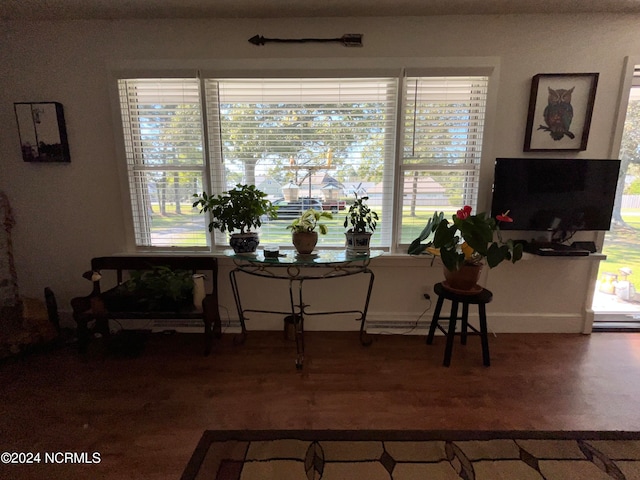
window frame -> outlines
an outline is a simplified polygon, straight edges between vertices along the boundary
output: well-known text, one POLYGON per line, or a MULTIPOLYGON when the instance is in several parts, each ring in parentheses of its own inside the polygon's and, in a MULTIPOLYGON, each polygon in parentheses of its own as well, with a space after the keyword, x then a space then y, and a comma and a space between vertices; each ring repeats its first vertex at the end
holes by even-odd
MULTIPOLYGON (((304 58, 277 59, 278 67, 274 68, 274 59, 219 59, 206 62, 197 70, 186 70, 176 61, 174 66, 113 69, 110 74, 114 120, 117 130, 119 167, 123 189, 122 195, 124 206, 127 251, 173 251, 177 252, 200 251, 219 253, 228 248, 224 236, 217 233, 207 247, 144 247, 136 245, 133 227, 133 216, 128 178, 125 170, 127 165, 117 84, 117 80, 129 78, 170 78, 196 75, 200 80, 200 88, 204 87, 205 78, 230 78, 247 77, 251 78, 304 77, 312 78, 393 76, 399 78, 398 111, 404 107, 404 78, 408 76, 469 76, 480 75, 489 77, 487 91, 484 132, 481 147, 482 152, 478 173, 478 211, 485 211, 489 207, 494 163, 493 145, 495 114, 497 107, 497 86, 500 70, 500 62, 498 57, 465 57, 443 58, 399 57, 395 58, 360 58, 356 59, 304 58)), ((393 169, 391 178, 385 183, 385 189, 392 188, 388 204, 391 214, 391 236, 388 244, 382 248, 393 254, 406 254, 408 242, 400 242, 401 215, 397 215, 402 205, 401 191, 402 181, 402 139, 404 135, 403 115, 397 115, 395 158, 387 164, 393 169)), ((210 139, 204 134, 205 167, 209 172, 221 163, 211 155, 210 139)), ((207 133, 207 125, 211 120, 206 111, 205 99, 202 99, 203 129, 207 133)))

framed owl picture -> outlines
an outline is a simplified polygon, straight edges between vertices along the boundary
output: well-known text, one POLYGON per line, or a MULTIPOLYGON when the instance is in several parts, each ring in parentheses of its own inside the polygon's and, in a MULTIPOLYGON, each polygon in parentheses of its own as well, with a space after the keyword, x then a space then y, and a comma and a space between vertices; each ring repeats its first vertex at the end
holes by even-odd
POLYGON ((595 97, 598 78, 599 73, 577 73, 573 74, 538 74, 533 77, 532 82, 524 147, 524 151, 556 151, 560 150, 575 151, 582 151, 586 150, 595 97))

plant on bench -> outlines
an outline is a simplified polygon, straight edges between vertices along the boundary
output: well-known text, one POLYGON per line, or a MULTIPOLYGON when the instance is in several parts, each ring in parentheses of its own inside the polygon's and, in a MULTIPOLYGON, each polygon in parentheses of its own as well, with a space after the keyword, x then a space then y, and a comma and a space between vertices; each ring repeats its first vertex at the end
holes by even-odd
POLYGON ((85 352, 90 338, 88 324, 95 320, 95 328, 104 335, 109 335, 109 320, 115 320, 120 323, 126 320, 145 319, 151 320, 200 319, 204 324, 205 356, 210 353, 214 336, 221 337, 221 321, 219 311, 217 291, 217 259, 211 256, 186 256, 168 255, 164 256, 131 255, 96 257, 91 260, 91 270, 82 275, 93 283, 93 290, 88 296, 72 298, 71 302, 74 318, 77 324, 78 344, 80 352, 85 352), (204 284, 199 284, 194 296, 194 280, 196 276, 209 278, 211 288, 208 292, 204 292, 204 284), (116 274, 115 285, 110 287, 104 285, 112 275, 105 275, 108 270, 116 274), (198 305, 193 305, 196 296, 198 305))
POLYGON ((104 294, 103 298, 106 308, 110 311, 151 311, 166 312, 171 311, 178 312, 187 308, 191 308, 193 301, 193 280, 191 272, 184 270, 174 270, 167 266, 161 265, 148 270, 136 270, 131 272, 129 280, 119 285, 110 291, 104 294))

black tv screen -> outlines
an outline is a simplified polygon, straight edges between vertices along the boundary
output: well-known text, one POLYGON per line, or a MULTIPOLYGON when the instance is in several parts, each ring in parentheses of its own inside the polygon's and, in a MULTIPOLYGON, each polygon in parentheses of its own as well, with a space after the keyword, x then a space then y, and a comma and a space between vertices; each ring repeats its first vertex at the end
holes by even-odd
POLYGON ((514 223, 500 223, 500 229, 531 231, 562 231, 569 232, 587 230, 609 230, 610 226, 620 166, 620 160, 562 159, 498 158, 496 162, 491 213, 493 217, 509 210, 514 223))

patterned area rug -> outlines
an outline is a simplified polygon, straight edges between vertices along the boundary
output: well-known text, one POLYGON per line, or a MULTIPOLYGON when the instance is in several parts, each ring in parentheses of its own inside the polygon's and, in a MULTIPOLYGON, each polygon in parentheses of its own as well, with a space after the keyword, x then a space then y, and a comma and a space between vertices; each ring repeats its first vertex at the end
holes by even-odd
POLYGON ((408 480, 419 479, 442 480, 571 480, 610 479, 625 480, 640 479, 640 432, 530 432, 382 431, 205 431, 183 475, 181 480, 228 480, 303 479, 314 480, 379 479, 408 480))

